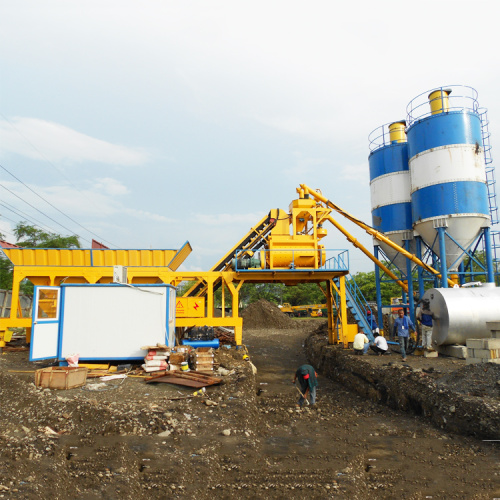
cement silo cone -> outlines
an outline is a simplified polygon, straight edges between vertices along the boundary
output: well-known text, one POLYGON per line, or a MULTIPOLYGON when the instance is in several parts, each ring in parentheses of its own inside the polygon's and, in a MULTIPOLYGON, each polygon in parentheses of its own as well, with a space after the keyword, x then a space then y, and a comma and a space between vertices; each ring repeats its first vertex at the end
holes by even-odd
POLYGON ((465 256, 461 248, 467 249, 480 234, 481 229, 490 225, 490 221, 480 117, 478 111, 477 92, 470 87, 450 86, 427 91, 411 101, 407 108, 408 126, 407 130, 409 163, 411 184, 411 199, 413 226, 414 230, 438 256, 442 258, 437 235, 439 228, 444 228, 448 236, 445 240, 446 268, 455 272, 465 256))
MULTIPOLYGON (((373 227, 399 246, 405 247, 405 240, 410 240, 410 250, 413 254, 415 250, 412 227, 410 188, 410 178, 408 162, 408 148, 405 131, 405 121, 400 121, 379 127, 370 134, 369 139, 371 152, 369 157, 372 223, 373 227)), ((387 244, 375 241, 374 244, 378 245, 404 276, 407 272, 407 259, 387 244)))

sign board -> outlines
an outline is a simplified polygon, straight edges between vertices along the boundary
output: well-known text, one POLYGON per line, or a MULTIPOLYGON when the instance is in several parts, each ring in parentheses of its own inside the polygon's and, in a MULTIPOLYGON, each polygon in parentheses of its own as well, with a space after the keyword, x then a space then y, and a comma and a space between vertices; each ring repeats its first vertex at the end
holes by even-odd
POLYGON ((183 317, 194 318, 205 317, 205 297, 176 297, 176 317, 183 317))

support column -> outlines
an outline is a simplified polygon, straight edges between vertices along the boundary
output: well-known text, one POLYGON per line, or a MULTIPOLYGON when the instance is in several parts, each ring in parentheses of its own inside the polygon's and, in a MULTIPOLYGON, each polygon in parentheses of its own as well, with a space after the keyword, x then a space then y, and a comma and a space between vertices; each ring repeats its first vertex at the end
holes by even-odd
POLYGON ((234 284, 229 278, 225 277, 223 281, 222 286, 224 286, 224 282, 226 283, 232 297, 232 318, 234 319, 235 339, 235 343, 237 344, 237 348, 241 348, 242 344, 242 318, 239 317, 239 292, 245 280, 240 281, 236 287, 234 284))
MULTIPOLYGON (((423 297, 425 289, 424 286, 423 274, 423 270, 421 266, 417 266, 418 282, 418 286, 419 300, 423 297)), ((422 259, 422 241, 420 236, 416 236, 415 238, 416 246, 416 250, 417 256, 421 261, 422 259)))
POLYGON ((448 288, 448 281, 446 255, 445 238, 446 228, 442 227, 436 228, 438 232, 438 236, 440 257, 441 282, 441 287, 448 288))
POLYGON ((489 227, 483 229, 484 234, 485 254, 487 274, 487 283, 494 283, 495 281, 494 273, 493 260, 491 236, 491 231, 489 227))
MULTIPOLYGON (((414 301, 413 286, 412 267, 410 259, 406 259, 407 261, 407 273, 408 295, 408 302, 410 310, 410 318, 415 325, 415 312, 414 301)), ((404 241, 406 251, 410 252, 410 243, 409 239, 404 241)))
POLYGON ((336 339, 335 338, 334 326, 333 309, 333 291, 332 280, 328 280, 326 284, 326 297, 327 305, 328 327, 328 340, 329 344, 334 344, 336 339))
POLYGON ((461 286, 463 286, 465 282, 465 267, 463 261, 459 264, 459 281, 461 286))
MULTIPOLYGON (((432 258, 433 266, 431 266, 435 269, 437 269, 437 257, 433 251, 432 253, 432 258)), ((434 288, 439 288, 439 280, 438 275, 434 275, 434 288)))
MULTIPOLYGON (((381 334, 383 333, 383 324, 382 303, 381 292, 380 273, 380 269, 376 264, 375 269, 376 290, 377 312, 377 323, 379 327, 381 334)), ((375 244, 374 249, 374 254, 375 258, 379 259, 379 246, 375 244)))
POLYGON ((340 298, 339 296, 340 301, 341 317, 341 336, 340 340, 343 344, 344 348, 348 348, 347 315, 346 293, 345 280, 345 276, 340 276, 339 278, 340 298))

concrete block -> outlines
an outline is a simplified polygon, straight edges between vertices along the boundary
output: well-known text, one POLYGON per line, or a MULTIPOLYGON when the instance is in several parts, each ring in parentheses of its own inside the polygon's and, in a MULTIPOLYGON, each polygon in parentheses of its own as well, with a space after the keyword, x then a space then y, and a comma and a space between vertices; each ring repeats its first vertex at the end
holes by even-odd
POLYGON ((484 347, 484 340, 486 339, 467 339, 466 342, 467 348, 478 349, 483 349, 484 347))
POLYGON ((486 339, 482 339, 484 340, 484 348, 487 349, 500 349, 500 338, 496 339, 490 338, 486 339))
POLYGON ((488 361, 489 363, 500 364, 500 358, 497 358, 493 359, 489 359, 488 361))
POLYGON ((466 360, 466 365, 472 364, 476 364, 481 363, 481 360, 478 358, 468 357, 466 360))
POLYGON ((461 359, 467 359, 467 347, 460 345, 450 345, 448 346, 436 346, 436 351, 440 354, 461 359))
POLYGON ((426 358, 437 358, 438 356, 438 352, 436 351, 423 351, 423 356, 426 358))
POLYGON ((497 331, 500 332, 500 321, 495 321, 491 322, 486 322, 486 326, 489 330, 493 331, 497 331))
POLYGON ((494 359, 500 357, 499 354, 499 350, 497 349, 474 349, 474 357, 490 359, 494 359))

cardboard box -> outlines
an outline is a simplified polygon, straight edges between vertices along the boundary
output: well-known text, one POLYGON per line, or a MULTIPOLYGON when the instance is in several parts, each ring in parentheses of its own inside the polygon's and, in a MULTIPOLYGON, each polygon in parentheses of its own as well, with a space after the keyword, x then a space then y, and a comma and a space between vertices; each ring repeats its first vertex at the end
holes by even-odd
POLYGON ((54 389, 68 389, 80 387, 86 384, 88 369, 87 367, 50 367, 36 370, 35 375, 35 386, 40 387, 54 389))
POLYGON ((171 353, 169 358, 170 364, 179 365, 183 362, 186 361, 186 355, 183 353, 171 353))

